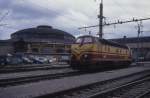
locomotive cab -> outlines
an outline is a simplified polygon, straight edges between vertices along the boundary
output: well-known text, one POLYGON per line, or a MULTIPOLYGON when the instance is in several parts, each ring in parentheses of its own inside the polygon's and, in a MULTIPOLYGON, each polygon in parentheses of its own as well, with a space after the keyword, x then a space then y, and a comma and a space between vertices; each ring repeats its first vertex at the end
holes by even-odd
POLYGON ((88 36, 82 36, 77 38, 76 42, 71 46, 72 57, 71 58, 71 66, 74 67, 81 67, 80 65, 82 64, 87 65, 89 62, 91 58, 90 52, 92 52, 95 46, 96 41, 94 37, 92 36, 86 35, 88 36))
POLYGON ((76 52, 74 51, 79 52, 83 52, 91 50, 93 47, 94 42, 95 44, 95 39, 91 36, 82 36, 78 38, 77 38, 76 42, 72 45, 71 50, 72 48, 72 52, 76 52))

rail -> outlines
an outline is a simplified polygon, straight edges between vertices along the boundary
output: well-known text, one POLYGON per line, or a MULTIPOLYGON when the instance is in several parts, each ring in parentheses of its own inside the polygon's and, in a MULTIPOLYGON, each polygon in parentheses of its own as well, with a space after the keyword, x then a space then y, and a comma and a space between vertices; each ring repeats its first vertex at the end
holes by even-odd
POLYGON ((135 85, 144 81, 150 80, 150 77, 146 78, 143 78, 145 79, 135 81, 124 85, 119 86, 114 88, 108 89, 98 93, 92 95, 87 98, 106 98, 106 96, 110 95, 114 92, 116 92, 116 91, 121 89, 124 88, 135 85))

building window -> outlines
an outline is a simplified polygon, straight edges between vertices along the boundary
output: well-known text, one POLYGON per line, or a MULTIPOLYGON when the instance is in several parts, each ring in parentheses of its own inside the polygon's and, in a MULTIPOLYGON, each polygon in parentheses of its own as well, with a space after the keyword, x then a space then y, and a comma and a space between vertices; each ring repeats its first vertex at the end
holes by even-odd
POLYGON ((110 53, 110 47, 108 45, 108 50, 110 53))
POLYGON ((127 49, 126 51, 126 55, 128 53, 127 49))
POLYGON ((36 48, 34 48, 33 47, 32 52, 34 52, 38 53, 40 51, 36 48))
POLYGON ((119 49, 116 49, 116 53, 120 52, 119 51, 119 49))
POLYGON ((107 45, 105 45, 105 51, 107 51, 107 45))

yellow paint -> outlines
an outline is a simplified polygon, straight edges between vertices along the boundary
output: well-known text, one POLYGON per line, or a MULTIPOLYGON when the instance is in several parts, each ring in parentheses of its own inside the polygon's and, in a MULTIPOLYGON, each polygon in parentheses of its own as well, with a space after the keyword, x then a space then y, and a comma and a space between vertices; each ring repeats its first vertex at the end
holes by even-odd
POLYGON ((120 56, 124 58, 124 60, 128 60, 130 56, 130 52, 129 49, 126 49, 112 46, 98 43, 93 43, 95 44, 82 44, 84 45, 77 44, 73 44, 71 47, 72 54, 76 56, 78 59, 79 61, 80 59, 80 58, 86 51, 86 53, 89 52, 87 53, 92 52, 99 53, 112 55, 116 55, 120 56))

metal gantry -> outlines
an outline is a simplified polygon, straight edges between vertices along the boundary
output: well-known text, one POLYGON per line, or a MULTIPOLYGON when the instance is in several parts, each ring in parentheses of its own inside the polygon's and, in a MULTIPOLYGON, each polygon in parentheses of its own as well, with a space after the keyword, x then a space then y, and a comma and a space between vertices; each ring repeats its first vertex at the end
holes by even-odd
POLYGON ((140 34, 142 33, 141 28, 142 26, 143 28, 142 23, 142 21, 149 20, 150 20, 150 18, 144 18, 138 19, 134 18, 130 20, 123 21, 119 20, 117 22, 107 23, 102 20, 104 19, 103 12, 103 0, 101 0, 99 7, 99 15, 98 16, 99 20, 99 24, 98 25, 86 26, 78 28, 79 29, 85 29, 86 30, 88 28, 99 27, 99 31, 98 34, 100 39, 104 38, 103 37, 103 28, 104 26, 108 26, 122 24, 136 22, 138 23, 138 27, 137 25, 138 29, 138 34, 137 39, 138 37, 137 48, 137 60, 138 62, 140 51, 140 45, 139 47, 140 41, 140 34))
POLYGON ((99 12, 100 10, 99 14, 100 13, 98 16, 99 20, 99 38, 102 39, 103 33, 103 17, 104 19, 103 14, 103 0, 101 0, 100 7, 99 12))
POLYGON ((102 20, 104 19, 103 12, 103 0, 101 0, 99 7, 99 15, 98 16, 99 20, 99 24, 98 25, 86 26, 77 28, 80 29, 84 29, 96 27, 99 27, 99 33, 98 34, 100 39, 104 38, 103 37, 103 27, 105 26, 109 26, 113 25, 122 24, 134 22, 137 22, 146 20, 150 20, 150 18, 146 18, 136 19, 134 18, 130 20, 122 21, 118 20, 117 22, 107 23, 102 20))
MULTIPOLYGON (((102 28, 104 26, 108 26, 122 24, 134 22, 138 22, 141 21, 150 20, 150 18, 146 18, 136 19, 134 18, 130 20, 122 21, 118 20, 117 22, 107 23, 103 23, 102 28)), ((93 26, 88 26, 80 27, 77 29, 83 29, 88 28, 99 27, 99 25, 91 25, 93 26)))

